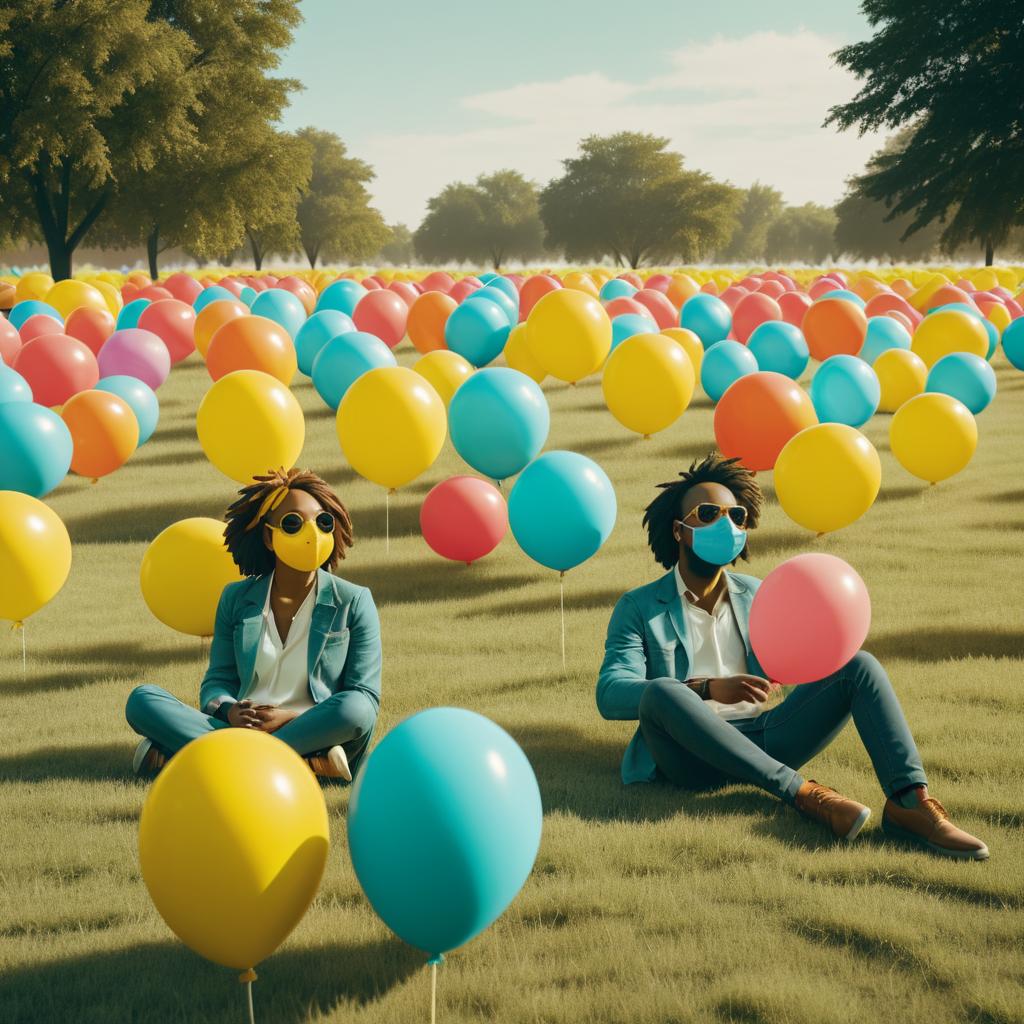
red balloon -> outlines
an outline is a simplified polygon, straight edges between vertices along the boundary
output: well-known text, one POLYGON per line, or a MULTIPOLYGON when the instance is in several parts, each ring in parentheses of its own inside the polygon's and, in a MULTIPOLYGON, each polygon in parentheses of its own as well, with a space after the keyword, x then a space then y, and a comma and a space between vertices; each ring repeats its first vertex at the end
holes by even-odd
POLYGON ((318 296, 315 290, 308 282, 294 275, 290 275, 283 278, 279 281, 277 287, 289 291, 302 302, 308 318, 315 310, 318 296))
POLYGON ((481 283, 474 278, 463 278, 454 284, 448 293, 457 303, 461 303, 469 294, 482 286, 481 283))
POLYGON ((763 323, 782 319, 782 312, 778 303, 771 297, 760 292, 752 292, 741 299, 733 310, 732 329, 738 341, 745 344, 755 329, 763 323))
POLYGON ((426 276, 420 283, 425 291, 441 291, 447 294, 451 289, 455 283, 451 275, 443 271, 434 271, 426 276))
POLYGON ((638 274, 632 271, 628 271, 618 275, 619 279, 624 280, 631 284, 638 290, 644 289, 644 283, 638 274))
POLYGON ((13 368, 25 378, 37 403, 50 407, 63 405, 72 395, 93 388, 100 378, 96 356, 88 346, 74 338, 63 334, 43 335, 24 345, 14 359, 13 368))
POLYGON ((21 338, 16 328, 4 317, 0 314, 0 361, 7 365, 12 365, 15 358, 22 346, 21 338))
POLYGON ((441 482, 428 493, 422 505, 420 515, 421 530, 428 545, 442 557, 468 564, 488 554, 500 543, 508 529, 508 515, 506 503, 498 489, 485 480, 471 476, 455 476, 441 482))
POLYGON ((46 314, 34 314, 26 319, 22 324, 19 332, 22 343, 25 344, 44 334, 60 334, 65 333, 64 326, 58 319, 46 314))
POLYGON ((88 307, 80 307, 70 314, 65 324, 65 333, 83 342, 98 356, 100 349, 116 328, 116 321, 108 311, 95 309, 88 307))
POLYGON ((739 285, 730 285, 721 293, 720 297, 729 307, 731 311, 735 309, 741 299, 748 294, 748 290, 739 285))
POLYGON ((651 317, 651 312, 648 307, 637 301, 632 297, 623 296, 610 300, 605 306, 606 313, 611 318, 627 314, 633 314, 651 317))
POLYGON ((123 284, 120 289, 123 302, 126 304, 131 301, 137 296, 140 289, 138 285, 128 281, 123 284))
POLYGON ((189 275, 182 272, 178 272, 168 277, 163 283, 163 287, 176 299, 191 305, 201 292, 203 288, 199 281, 189 275))
POLYGON ((197 314, 192 306, 182 301, 171 299, 154 302, 144 309, 138 320, 138 328, 150 331, 158 336, 165 344, 171 357, 172 366, 179 363, 194 351, 194 329, 197 314))
POLYGON ((767 295, 773 299, 777 299, 787 291, 783 283, 773 279, 764 281, 757 289, 759 293, 767 295))
POLYGON ((230 277, 226 277, 217 282, 219 286, 224 288, 237 298, 240 297, 242 291, 245 286, 239 281, 230 277))
POLYGON ((663 293, 654 289, 646 288, 638 291, 630 298, 636 303, 644 307, 645 311, 654 319, 660 329, 673 328, 679 326, 679 311, 663 293))
POLYGON ((821 277, 812 283, 808 289, 808 293, 812 299, 816 299, 830 291, 842 289, 843 286, 836 281, 826 277, 821 277))
POLYGON ((666 294, 672 280, 670 276, 665 274, 656 274, 649 276, 644 284, 644 289, 652 289, 666 294))
POLYGON ((970 295, 961 288, 951 285, 946 285, 938 288, 928 299, 925 304, 925 311, 929 312, 939 306, 954 303, 963 303, 973 306, 973 301, 970 295))
POLYGON ((743 288, 749 292, 758 290, 762 282, 762 278, 755 275, 748 275, 739 282, 738 286, 743 288))
POLYGON ((392 291, 385 289, 378 289, 362 297, 356 305, 352 318, 357 329, 375 335, 393 349, 399 344, 405 335, 409 307, 403 299, 392 291))
POLYGON ((140 289, 133 297, 149 299, 152 302, 170 299, 174 299, 172 293, 165 288, 157 285, 150 285, 140 289))
POLYGON ((530 277, 523 282, 520 291, 520 314, 519 318, 521 322, 525 320, 536 303, 545 295, 562 287, 561 283, 549 275, 539 274, 530 277))
POLYGON ((369 277, 364 279, 360 282, 367 290, 371 291, 381 289, 381 285, 377 281, 369 277))
POLYGON ((420 293, 408 282, 394 281, 388 287, 388 289, 398 295, 409 307, 417 299, 420 293))

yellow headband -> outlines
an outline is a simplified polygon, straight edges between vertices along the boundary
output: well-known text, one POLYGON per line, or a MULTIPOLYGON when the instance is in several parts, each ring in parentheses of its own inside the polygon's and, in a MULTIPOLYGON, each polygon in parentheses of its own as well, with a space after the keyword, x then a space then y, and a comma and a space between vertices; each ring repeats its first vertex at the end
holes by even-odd
POLYGON ((245 533, 255 528, 267 513, 277 508, 282 502, 289 492, 289 487, 282 485, 274 489, 262 502, 256 515, 246 528, 245 533))

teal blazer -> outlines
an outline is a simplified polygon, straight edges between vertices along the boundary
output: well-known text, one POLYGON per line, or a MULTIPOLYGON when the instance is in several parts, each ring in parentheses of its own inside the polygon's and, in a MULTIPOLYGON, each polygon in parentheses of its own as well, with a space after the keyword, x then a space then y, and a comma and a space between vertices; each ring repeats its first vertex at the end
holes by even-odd
MULTIPOLYGON (((692 651, 673 569, 657 580, 628 592, 620 598, 612 614, 607 633, 605 653, 596 688, 597 707, 604 719, 638 721, 640 700, 648 681, 665 677, 683 681, 688 678, 692 651)), ((763 676, 763 671, 750 647, 748 622, 751 602, 761 582, 758 578, 726 570, 725 574, 731 603, 747 652, 748 672, 763 676)), ((621 767, 622 780, 625 784, 654 781, 655 764, 638 727, 625 752, 621 767)))

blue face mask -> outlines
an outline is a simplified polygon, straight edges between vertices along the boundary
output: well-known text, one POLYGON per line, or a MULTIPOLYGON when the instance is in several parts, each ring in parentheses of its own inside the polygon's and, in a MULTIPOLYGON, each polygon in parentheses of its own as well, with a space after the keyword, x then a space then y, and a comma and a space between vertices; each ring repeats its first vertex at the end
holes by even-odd
POLYGON ((747 537, 746 531, 736 527, 728 515, 722 515, 714 524, 700 527, 689 527, 693 533, 692 549, 698 557, 711 564, 722 566, 729 564, 737 558, 745 546, 747 537))

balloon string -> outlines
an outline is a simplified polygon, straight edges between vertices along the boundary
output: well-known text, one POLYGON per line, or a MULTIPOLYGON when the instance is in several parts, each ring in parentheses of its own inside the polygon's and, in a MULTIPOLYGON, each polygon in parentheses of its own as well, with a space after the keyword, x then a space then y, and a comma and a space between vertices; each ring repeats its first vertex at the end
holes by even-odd
POLYGON ((560 572, 559 578, 560 590, 560 609, 561 631, 561 650, 563 673, 566 669, 565 625, 564 602, 564 572, 560 572))
POLYGON ((389 517, 389 507, 390 491, 388 491, 385 496, 386 504, 386 552, 390 552, 390 540, 389 517))
POLYGON ((22 653, 23 681, 27 681, 27 659, 26 636, 25 628, 22 622, 20 626, 22 653))
POLYGON ((257 979, 257 975, 254 969, 250 968, 239 975, 238 981, 245 985, 248 1016, 248 1020, 249 1024, 255 1024, 252 984, 257 979))
POLYGON ((436 1024, 436 993, 437 971, 437 964, 432 962, 431 967, 431 1024, 436 1024))

